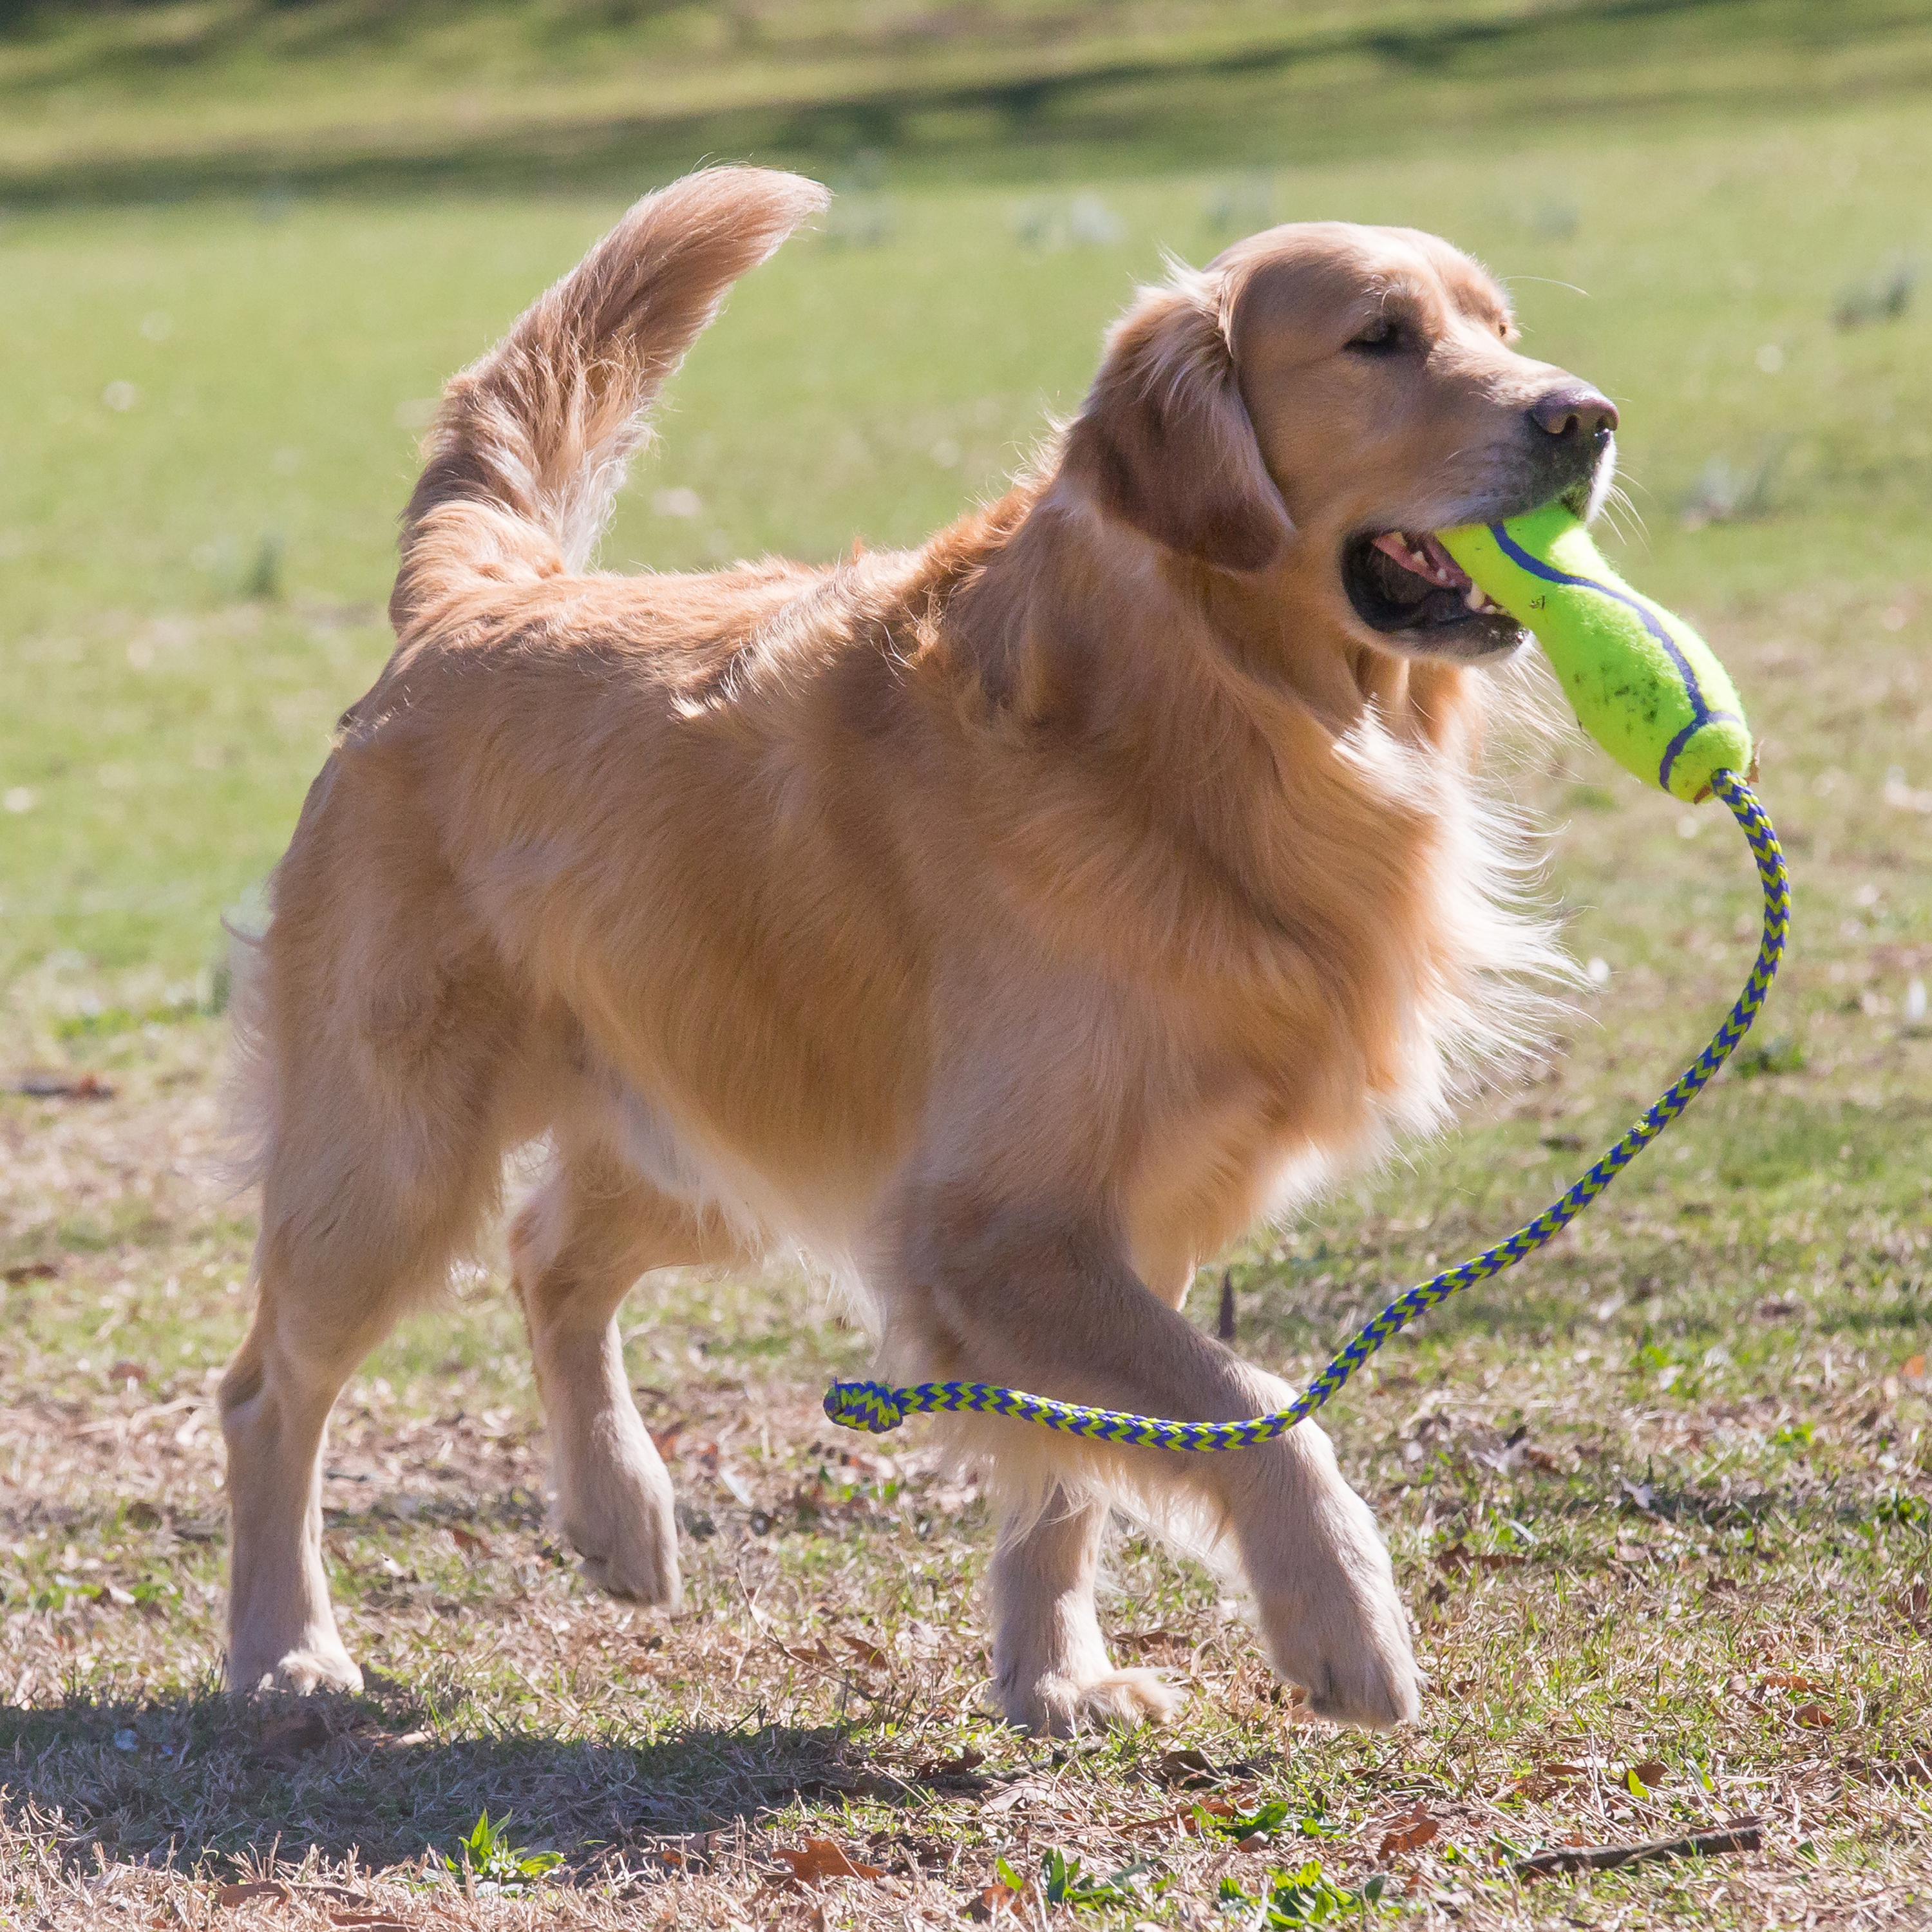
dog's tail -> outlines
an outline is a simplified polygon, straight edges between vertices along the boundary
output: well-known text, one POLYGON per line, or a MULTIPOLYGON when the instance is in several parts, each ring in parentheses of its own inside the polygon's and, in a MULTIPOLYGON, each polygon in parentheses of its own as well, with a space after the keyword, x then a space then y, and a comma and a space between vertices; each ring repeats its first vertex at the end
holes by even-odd
POLYGON ((795 175, 746 167, 722 167, 694 173, 639 201, 580 263, 527 310, 494 350, 449 382, 424 446, 426 466, 405 513, 391 614, 399 635, 448 596, 484 582, 514 583, 584 568, 605 522, 628 458, 650 436, 644 413, 696 338, 713 319, 731 282, 765 259, 828 198, 820 185, 795 175))

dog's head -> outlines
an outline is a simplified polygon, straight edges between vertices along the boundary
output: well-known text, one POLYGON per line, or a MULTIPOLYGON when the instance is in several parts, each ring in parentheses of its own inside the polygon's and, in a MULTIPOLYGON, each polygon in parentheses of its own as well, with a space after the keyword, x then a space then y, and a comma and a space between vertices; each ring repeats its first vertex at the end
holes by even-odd
POLYGON ((1516 515, 1560 496, 1588 514, 1608 489, 1614 466, 1615 406, 1586 382, 1518 353, 1507 298, 1480 266, 1439 238, 1411 230, 1313 223, 1280 226, 1234 245, 1201 272, 1178 271, 1166 286, 1146 292, 1114 332, 1102 368, 1066 441, 1062 472, 1107 515, 1202 566, 1280 586, 1354 640, 1404 655, 1474 661, 1503 655, 1523 641, 1515 622, 1485 601, 1433 536, 1438 530, 1516 515))

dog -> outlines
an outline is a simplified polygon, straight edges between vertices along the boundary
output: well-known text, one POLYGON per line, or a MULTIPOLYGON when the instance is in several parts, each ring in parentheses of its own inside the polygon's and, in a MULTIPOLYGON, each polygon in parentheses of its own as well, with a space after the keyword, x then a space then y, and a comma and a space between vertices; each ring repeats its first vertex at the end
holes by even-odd
MULTIPOLYGON (((648 196, 444 394, 402 525, 389 664, 345 716, 272 884, 272 920, 238 982, 237 1055, 262 1203, 252 1325, 220 1384, 233 1527, 227 1670, 239 1689, 359 1685, 332 1618, 321 1556, 319 1457, 328 1412, 350 1373, 412 1298, 431 1292, 496 1202, 507 1151, 542 1141, 548 1167, 508 1241, 550 1437, 561 1527, 604 1588, 652 1605, 679 1601, 672 1486, 628 1392, 615 1312, 650 1270, 803 1252, 849 1292, 893 1378, 980 1378, 1081 1402, 1204 1421, 1248 1417, 1290 1397, 1179 1312, 1196 1267, 1256 1223, 1444 1116, 1474 1073, 1535 1037, 1562 956, 1522 886, 1519 843, 1476 775, 1484 724, 1524 635, 1473 588, 1430 533, 1564 499, 1593 511, 1614 465, 1615 408, 1587 383, 1518 353, 1505 296, 1473 260, 1420 232, 1325 224, 1276 227, 1142 292, 1110 334, 1091 392, 1013 487, 914 549, 676 575, 595 574, 586 566, 652 399, 729 289, 826 200, 796 176, 718 166, 648 196)), ((1204 1528, 1244 1573, 1273 1666, 1324 1718, 1389 1726, 1418 1709, 1409 1626, 1376 1523, 1312 1421, 1268 1445, 1208 1456, 1078 1442, 1006 1420, 945 1424, 995 1496, 994 1695, 1008 1720, 1048 1732, 1166 1716, 1174 1695, 1153 1672, 1113 1667, 1095 1612, 1095 1570, 1112 1501, 1204 1528)))

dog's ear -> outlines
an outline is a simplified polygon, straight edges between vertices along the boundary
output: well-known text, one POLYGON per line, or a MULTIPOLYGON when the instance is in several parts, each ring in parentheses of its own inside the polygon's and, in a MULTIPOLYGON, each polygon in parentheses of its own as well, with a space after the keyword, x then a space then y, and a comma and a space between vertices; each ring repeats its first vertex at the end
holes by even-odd
POLYGON ((1168 286, 1146 291, 1112 332, 1102 366, 1066 442, 1061 472, 1085 487, 1101 509, 1178 552, 1233 572, 1255 572, 1271 563, 1293 530, 1292 519, 1263 460, 1238 385, 1217 284, 1206 276, 1186 274, 1168 286))

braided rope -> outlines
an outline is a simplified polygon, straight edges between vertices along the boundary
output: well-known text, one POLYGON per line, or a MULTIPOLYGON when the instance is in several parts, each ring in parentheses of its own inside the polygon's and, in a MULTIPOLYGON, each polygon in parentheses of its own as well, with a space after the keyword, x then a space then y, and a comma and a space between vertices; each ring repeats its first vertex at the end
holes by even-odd
POLYGON ((1280 1437, 1322 1406, 1374 1352, 1420 1315, 1468 1288, 1494 1276, 1542 1248, 1603 1192, 1619 1172, 1679 1114, 1721 1066, 1749 1029, 1768 994, 1786 944, 1790 914, 1789 885, 1783 855, 1772 827, 1750 787, 1730 771, 1714 773, 1712 787, 1735 814, 1750 844, 1766 896, 1761 946, 1747 983, 1708 1046, 1643 1117, 1558 1200, 1498 1245, 1404 1292, 1350 1341, 1288 1408, 1224 1424, 1183 1422, 1070 1404, 984 1382, 941 1382, 897 1389, 871 1380, 835 1383, 825 1399, 825 1412, 836 1424, 878 1434, 893 1430, 910 1413, 968 1412, 1021 1418, 1085 1438, 1190 1451, 1213 1452, 1248 1446, 1280 1437))

